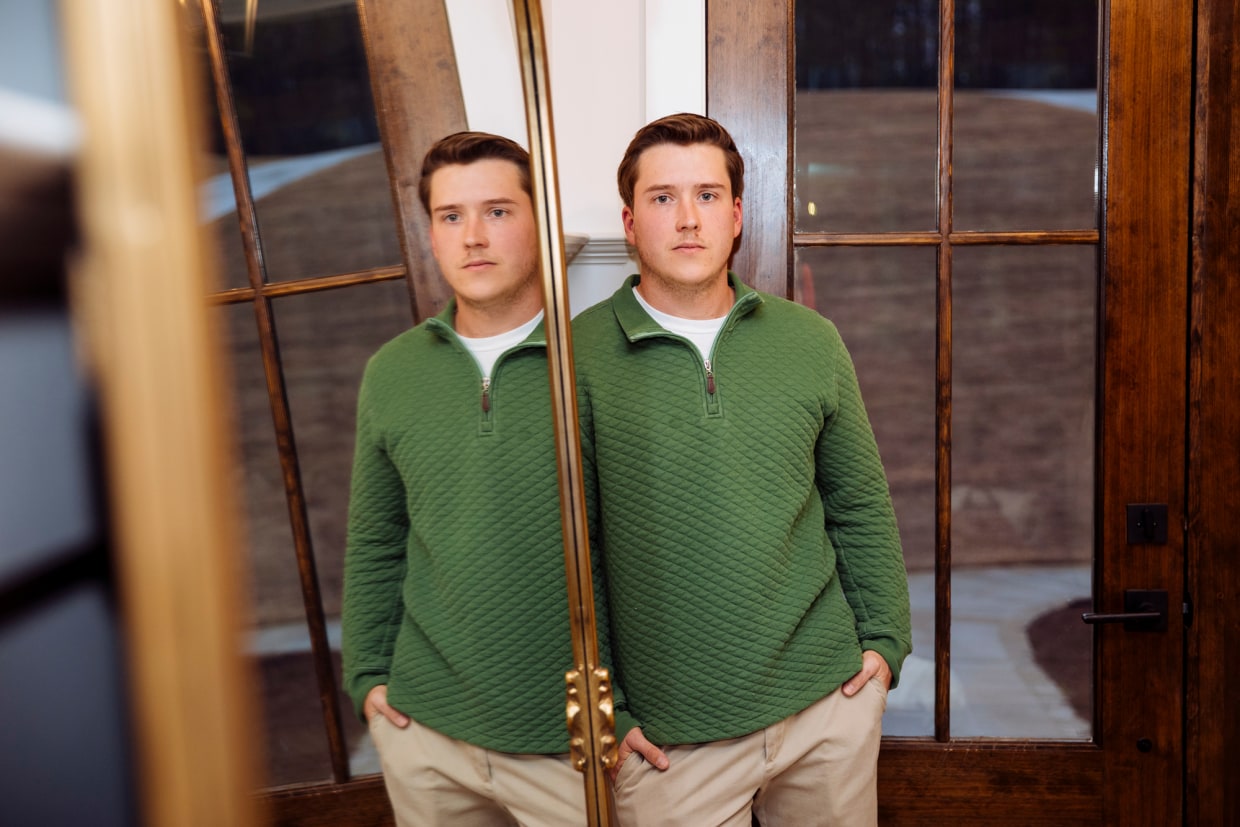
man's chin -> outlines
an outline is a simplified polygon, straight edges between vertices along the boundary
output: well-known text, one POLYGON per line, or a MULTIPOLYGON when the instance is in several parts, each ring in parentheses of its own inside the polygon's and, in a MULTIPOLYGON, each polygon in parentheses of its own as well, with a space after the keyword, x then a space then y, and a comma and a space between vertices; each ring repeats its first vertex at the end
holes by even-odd
POLYGON ((709 270, 704 268, 687 271, 680 271, 666 272, 655 278, 672 289, 685 292, 700 292, 717 287, 721 280, 726 280, 726 270, 709 270))

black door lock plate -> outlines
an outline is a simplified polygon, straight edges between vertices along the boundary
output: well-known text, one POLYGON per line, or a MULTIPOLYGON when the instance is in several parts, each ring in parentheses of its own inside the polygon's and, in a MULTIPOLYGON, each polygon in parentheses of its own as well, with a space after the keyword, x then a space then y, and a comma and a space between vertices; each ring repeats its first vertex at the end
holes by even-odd
POLYGON ((1127 544, 1132 545, 1166 545, 1167 541, 1168 508, 1166 504, 1127 504, 1127 544))

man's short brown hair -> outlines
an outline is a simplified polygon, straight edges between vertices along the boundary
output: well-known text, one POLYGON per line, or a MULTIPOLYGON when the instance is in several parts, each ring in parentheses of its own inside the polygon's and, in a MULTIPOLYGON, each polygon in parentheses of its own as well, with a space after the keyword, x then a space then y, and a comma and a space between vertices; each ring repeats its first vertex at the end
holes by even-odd
POLYGON ((724 153, 733 197, 741 197, 744 183, 744 162, 731 136, 725 128, 713 119, 691 113, 679 113, 653 121, 638 131, 630 143, 618 168, 617 179, 620 196, 627 207, 632 208, 640 158, 647 149, 662 144, 673 144, 684 146, 703 144, 720 148, 724 153))
POLYGON ((529 153, 517 143, 505 137, 483 132, 464 131, 449 135, 437 141, 429 150, 423 160, 418 188, 419 198, 425 210, 430 213, 430 192, 432 175, 440 168, 451 165, 467 165, 483 160, 493 159, 510 161, 518 168, 522 189, 532 197, 529 153))

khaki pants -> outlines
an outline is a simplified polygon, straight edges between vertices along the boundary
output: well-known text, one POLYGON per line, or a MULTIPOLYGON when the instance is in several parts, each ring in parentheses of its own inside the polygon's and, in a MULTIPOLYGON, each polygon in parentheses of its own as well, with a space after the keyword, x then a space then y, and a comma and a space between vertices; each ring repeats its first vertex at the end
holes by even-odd
POLYGON ((881 737, 881 718, 886 706, 886 689, 876 678, 850 699, 838 690, 791 717, 744 737, 703 744, 666 747, 670 768, 660 773, 635 752, 624 761, 614 785, 616 811, 621 827, 649 827, 653 825, 749 827, 754 813, 763 827, 810 827, 814 825, 877 825, 876 766, 881 737))
POLYGON ((566 755, 509 754, 485 749, 448 737, 413 720, 405 729, 398 728, 381 715, 370 718, 369 727, 382 764, 385 784, 399 827, 491 827, 519 825, 534 827, 581 827, 585 822, 583 775, 573 770, 566 755))

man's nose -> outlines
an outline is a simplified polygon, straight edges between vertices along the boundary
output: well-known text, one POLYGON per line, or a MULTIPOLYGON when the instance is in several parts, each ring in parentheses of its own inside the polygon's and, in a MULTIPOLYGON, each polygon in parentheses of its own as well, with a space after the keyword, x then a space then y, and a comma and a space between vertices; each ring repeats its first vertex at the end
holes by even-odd
POLYGON ((466 247, 484 247, 487 243, 487 239, 484 222, 480 216, 473 215, 465 217, 465 231, 463 239, 466 247))
POLYGON ((696 229, 699 225, 699 217, 696 204, 690 201, 681 203, 677 216, 677 229, 696 229))

